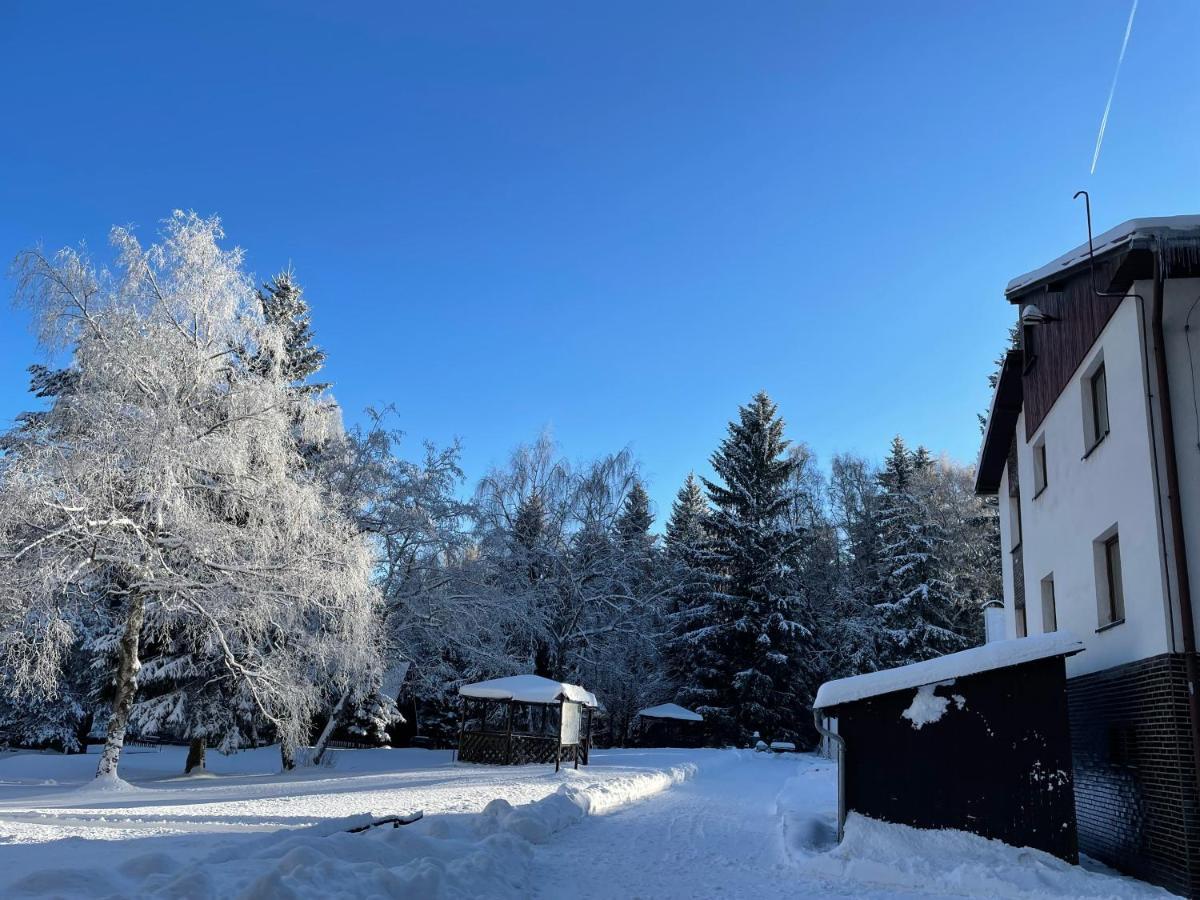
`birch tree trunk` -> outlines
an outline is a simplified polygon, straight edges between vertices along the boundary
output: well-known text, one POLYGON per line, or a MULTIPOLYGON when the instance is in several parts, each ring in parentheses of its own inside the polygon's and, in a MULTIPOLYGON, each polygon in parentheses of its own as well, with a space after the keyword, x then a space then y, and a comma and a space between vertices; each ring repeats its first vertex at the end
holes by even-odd
POLYGON ((96 778, 117 778, 119 760, 138 684, 140 636, 144 618, 144 598, 136 591, 130 596, 124 633, 119 644, 119 655, 115 683, 115 695, 106 734, 105 745, 99 761, 96 774, 96 778))
POLYGON ((281 738, 280 744, 281 762, 282 770, 286 772, 295 769, 296 764, 295 759, 295 748, 287 738, 281 738))
POLYGON ((339 720, 350 694, 349 688, 343 694, 331 712, 328 720, 314 748, 313 765, 319 765, 326 750, 327 744, 339 720))
POLYGON ((206 767, 206 737, 196 737, 191 740, 187 759, 185 765, 185 774, 191 774, 195 769, 204 770, 206 767))

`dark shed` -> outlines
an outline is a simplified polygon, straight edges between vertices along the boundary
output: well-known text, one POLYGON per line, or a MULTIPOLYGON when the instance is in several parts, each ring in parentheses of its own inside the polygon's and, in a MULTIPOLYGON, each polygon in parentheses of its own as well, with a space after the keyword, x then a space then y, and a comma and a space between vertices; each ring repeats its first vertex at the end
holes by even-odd
POLYGON ((686 748, 702 746, 704 738, 703 716, 696 712, 673 703, 666 703, 640 710, 637 716, 638 726, 636 735, 638 746, 647 747, 681 747, 686 748))
POLYGON ((1078 857, 1064 658, 1083 649, 1081 642, 1061 632, 998 642, 915 664, 830 682, 821 686, 814 705, 820 726, 839 748, 839 834, 848 812, 916 827, 964 830, 1011 844, 1038 848, 1074 863, 1078 857))

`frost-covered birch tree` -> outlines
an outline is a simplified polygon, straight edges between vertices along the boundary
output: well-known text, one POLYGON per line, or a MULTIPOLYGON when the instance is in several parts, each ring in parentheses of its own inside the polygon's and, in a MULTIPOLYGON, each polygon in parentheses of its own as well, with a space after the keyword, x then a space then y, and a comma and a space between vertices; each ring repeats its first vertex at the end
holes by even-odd
POLYGON ((4 437, 5 456, 0 461, 0 651, 11 696, 53 695, 69 651, 79 642, 75 623, 88 618, 107 620, 117 636, 108 669, 112 700, 97 776, 114 779, 135 696, 147 623, 185 646, 212 646, 226 678, 286 744, 302 741, 326 683, 351 684, 378 670, 379 601, 371 580, 371 553, 355 525, 303 463, 298 446, 320 442, 339 427, 333 405, 293 390, 281 365, 249 366, 246 359, 284 359, 280 326, 265 320, 237 249, 223 249, 219 221, 176 212, 164 225, 161 242, 145 248, 124 228, 111 233, 118 257, 113 271, 95 268, 84 251, 27 252, 16 260, 17 299, 34 312, 44 346, 71 354, 48 408, 21 420, 4 437))

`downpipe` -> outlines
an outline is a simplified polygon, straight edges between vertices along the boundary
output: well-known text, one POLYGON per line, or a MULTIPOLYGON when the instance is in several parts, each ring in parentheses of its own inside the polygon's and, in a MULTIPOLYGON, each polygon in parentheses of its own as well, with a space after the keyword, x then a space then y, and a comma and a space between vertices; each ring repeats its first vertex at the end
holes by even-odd
POLYGON ((838 749, 837 759, 838 769, 838 802, 837 825, 837 842, 841 844, 844 834, 844 825, 846 817, 845 798, 845 782, 846 772, 845 768, 846 748, 844 739, 838 734, 825 727, 820 710, 814 708, 813 713, 815 727, 821 735, 829 739, 838 749))
POLYGON ((1163 435, 1168 511, 1171 527, 1175 574, 1177 582, 1186 676, 1195 779, 1200 787, 1200 697, 1197 693, 1198 674, 1195 629, 1189 570, 1184 532, 1174 425, 1166 360, 1163 318, 1165 276, 1161 256, 1161 248, 1156 248, 1154 255, 1154 273, 1151 316, 1151 328, 1157 383, 1157 404, 1163 435))

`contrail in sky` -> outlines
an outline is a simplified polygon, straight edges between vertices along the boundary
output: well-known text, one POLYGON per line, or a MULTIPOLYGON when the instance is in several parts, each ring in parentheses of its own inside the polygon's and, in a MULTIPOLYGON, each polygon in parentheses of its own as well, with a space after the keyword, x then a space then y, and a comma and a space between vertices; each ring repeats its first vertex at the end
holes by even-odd
POLYGON ((1094 174, 1098 159, 1120 71, 1126 52, 1139 0, 1133 0, 1133 2, 1112 83, 1102 118, 1096 143, 1090 173, 1094 174))

